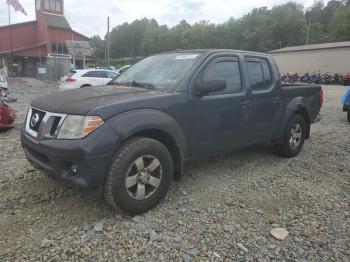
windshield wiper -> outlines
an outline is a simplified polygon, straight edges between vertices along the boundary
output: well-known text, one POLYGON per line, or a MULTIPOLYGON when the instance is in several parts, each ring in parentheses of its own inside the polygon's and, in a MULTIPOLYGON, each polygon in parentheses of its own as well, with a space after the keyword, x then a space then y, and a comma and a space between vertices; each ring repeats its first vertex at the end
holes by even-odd
POLYGON ((155 86, 149 83, 145 83, 134 81, 131 82, 132 86, 137 87, 143 88, 151 90, 154 90, 155 88, 155 86))
POLYGON ((155 89, 155 86, 149 83, 145 83, 134 81, 130 81, 132 82, 110 82, 109 85, 127 86, 138 87, 146 89, 153 90, 155 89))

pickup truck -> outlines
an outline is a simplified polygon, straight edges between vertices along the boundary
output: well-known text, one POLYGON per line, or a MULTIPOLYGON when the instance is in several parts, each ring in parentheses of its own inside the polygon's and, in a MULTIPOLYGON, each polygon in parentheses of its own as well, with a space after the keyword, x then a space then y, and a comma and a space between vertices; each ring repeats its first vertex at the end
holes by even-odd
POLYGON ((139 214, 154 208, 165 196, 173 179, 179 180, 185 163, 192 160, 209 157, 267 141, 271 142, 280 156, 287 157, 295 157, 301 150, 305 140, 310 137, 310 125, 318 118, 323 100, 323 93, 320 86, 298 85, 290 85, 282 86, 278 69, 270 54, 230 50, 182 50, 153 55, 140 61, 105 86, 91 87, 57 93, 38 98, 31 103, 26 119, 21 131, 21 140, 26 157, 34 167, 51 177, 85 189, 101 188, 105 199, 113 207, 118 208, 129 214, 139 214))

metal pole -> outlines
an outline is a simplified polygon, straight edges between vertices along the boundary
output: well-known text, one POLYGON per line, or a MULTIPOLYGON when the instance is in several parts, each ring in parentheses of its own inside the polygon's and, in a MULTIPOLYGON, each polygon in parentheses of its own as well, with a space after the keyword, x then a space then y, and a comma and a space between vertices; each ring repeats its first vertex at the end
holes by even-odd
POLYGON ((11 76, 12 78, 13 72, 12 73, 13 69, 12 67, 13 65, 12 50, 13 49, 12 42, 12 35, 11 18, 11 12, 10 5, 8 2, 8 8, 9 24, 10 41, 10 59, 9 76, 11 76))
POLYGON ((107 21, 107 64, 109 67, 110 62, 109 64, 110 60, 110 19, 108 16, 107 21))
POLYGON ((309 19, 308 29, 307 34, 306 40, 306 44, 307 46, 309 42, 309 38, 311 23, 311 19, 309 19))

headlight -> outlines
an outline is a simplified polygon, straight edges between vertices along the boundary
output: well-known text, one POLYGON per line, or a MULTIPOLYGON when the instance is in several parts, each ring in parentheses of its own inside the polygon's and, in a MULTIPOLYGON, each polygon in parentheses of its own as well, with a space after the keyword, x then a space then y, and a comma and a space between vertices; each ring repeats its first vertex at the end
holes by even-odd
POLYGON ((104 122, 100 117, 96 116, 84 116, 68 115, 65 119, 58 133, 57 139, 77 139, 85 137, 91 133, 96 129, 101 126, 104 122))
POLYGON ((5 78, 1 77, 0 78, 0 82, 5 82, 5 78))

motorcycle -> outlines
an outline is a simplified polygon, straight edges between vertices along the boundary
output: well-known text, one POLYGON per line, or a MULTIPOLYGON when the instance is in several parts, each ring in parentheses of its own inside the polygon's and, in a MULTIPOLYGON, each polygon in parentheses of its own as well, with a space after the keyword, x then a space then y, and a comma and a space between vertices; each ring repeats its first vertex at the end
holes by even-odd
POLYGON ((350 74, 348 73, 340 75, 340 78, 339 83, 342 85, 347 86, 345 85, 350 85, 350 74))

